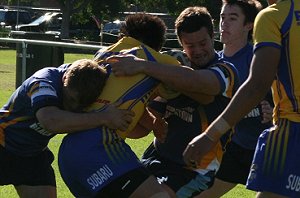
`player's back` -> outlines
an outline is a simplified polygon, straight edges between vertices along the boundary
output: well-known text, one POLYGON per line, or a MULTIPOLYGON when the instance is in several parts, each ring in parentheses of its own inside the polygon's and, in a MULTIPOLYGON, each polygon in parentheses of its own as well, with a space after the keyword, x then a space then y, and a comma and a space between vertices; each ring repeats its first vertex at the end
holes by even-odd
POLYGON ((281 49, 281 53, 280 62, 277 73, 278 75, 272 86, 273 90, 273 95, 275 106, 275 121, 279 118, 287 118, 293 121, 300 122, 299 111, 300 101, 299 103, 300 91, 300 72, 299 68, 300 60, 299 56, 300 46, 300 30, 299 26, 300 22, 300 0, 295 0, 293 1, 280 1, 263 10, 258 14, 254 30, 255 38, 254 42, 256 49, 262 46, 274 46, 281 49))

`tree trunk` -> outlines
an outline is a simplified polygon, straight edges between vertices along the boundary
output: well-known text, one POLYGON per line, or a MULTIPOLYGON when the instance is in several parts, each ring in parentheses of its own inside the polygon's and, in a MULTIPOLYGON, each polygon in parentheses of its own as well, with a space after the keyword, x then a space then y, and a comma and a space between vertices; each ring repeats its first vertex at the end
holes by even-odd
POLYGON ((66 0, 65 3, 65 4, 62 8, 62 16, 61 33, 61 38, 64 39, 68 39, 69 37, 70 22, 70 18, 72 11, 71 3, 70 0, 66 0))

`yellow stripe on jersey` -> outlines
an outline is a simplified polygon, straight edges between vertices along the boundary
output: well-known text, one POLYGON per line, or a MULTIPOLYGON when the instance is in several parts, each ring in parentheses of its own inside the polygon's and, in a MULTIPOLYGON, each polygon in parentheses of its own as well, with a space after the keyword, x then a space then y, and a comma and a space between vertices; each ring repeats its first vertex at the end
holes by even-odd
MULTIPOLYGON (((287 153, 287 150, 289 138, 289 132, 285 132, 284 139, 283 144, 284 142, 282 154, 282 158, 280 166, 281 167, 280 171, 281 173, 285 170, 282 169, 284 169, 285 161, 287 153)), ((286 128, 286 131, 290 131, 290 121, 286 119, 283 120, 285 120, 289 123, 288 124, 286 128)))
POLYGON ((114 164, 119 164, 126 160, 127 158, 128 160, 129 155, 126 151, 125 153, 126 149, 123 146, 122 142, 123 140, 116 134, 115 130, 109 129, 106 127, 102 127, 102 137, 103 141, 102 143, 109 158, 114 164))
MULTIPOLYGON (((5 139, 4 129, 9 126, 12 125, 16 124, 16 123, 30 119, 29 117, 19 117, 14 119, 1 123, 0 124, 0 143, 2 146, 6 146, 3 144, 5 144, 4 137, 5 139)), ((7 115, 6 113, 5 115, 7 115)))
MULTIPOLYGON (((86 111, 95 111, 103 110, 107 104, 110 104, 120 100, 124 103, 119 107, 122 109, 131 109, 135 114, 135 116, 127 131, 126 132, 116 131, 122 138, 126 138, 127 134, 135 127, 138 121, 142 115, 148 102, 154 91, 158 86, 159 82, 153 78, 150 77, 143 74, 138 74, 133 76, 123 77, 116 77, 113 73, 109 73, 109 76, 105 86, 101 94, 98 98, 96 102, 86 109, 86 111)), ((161 54, 158 52, 144 45, 140 42, 132 38, 128 37, 125 37, 118 42, 105 50, 101 51, 96 55, 95 60, 100 61, 114 54, 119 54, 120 51, 133 54, 138 57, 153 61, 164 63, 166 64, 179 65, 179 62, 174 58, 170 56, 161 54)), ((179 93, 170 92, 169 90, 159 89, 160 93, 158 93, 164 97, 169 98, 175 97, 179 95, 179 93)))
POLYGON ((219 141, 216 146, 210 151, 205 155, 201 161, 201 163, 197 165, 197 169, 209 169, 211 164, 215 159, 220 163, 222 159, 223 154, 222 147, 221 143, 219 141))
POLYGON ((282 119, 278 124, 280 125, 274 127, 272 131, 271 130, 267 139, 265 152, 264 155, 264 172, 267 174, 279 173, 283 173, 284 169, 285 162, 287 149, 288 141, 288 131, 290 126, 290 122, 286 119, 282 119), (270 168, 273 167, 275 168, 270 168))
MULTIPOLYGON (((221 143, 219 142, 213 149, 204 156, 202 162, 201 160, 201 164, 197 164, 197 169, 214 169, 214 167, 210 167, 211 164, 215 159, 220 163, 222 159, 223 153, 221 143)), ((208 120, 205 112, 202 106, 200 105, 197 109, 199 113, 200 121, 201 125, 201 129, 200 133, 201 133, 207 129, 208 125, 208 120)), ((212 166, 214 166, 213 164, 212 166)))
POLYGON ((34 83, 30 89, 31 90, 27 93, 28 97, 32 98, 31 97, 32 95, 38 91, 39 83, 39 82, 35 83, 34 83))
POLYGON ((27 117, 23 116, 25 117, 20 117, 7 121, 4 123, 5 122, 1 123, 0 122, 0 126, 3 130, 4 129, 10 125, 12 125, 18 122, 24 121, 30 119, 30 117, 27 117))
POLYGON ((232 79, 227 81, 229 82, 228 87, 226 91, 226 95, 228 98, 232 98, 233 97, 233 93, 234 89, 233 90, 236 81, 234 81, 236 80, 231 78, 234 78, 236 76, 233 72, 232 68, 231 68, 227 65, 222 63, 218 63, 218 65, 221 65, 226 68, 226 70, 229 72, 230 76, 229 74, 228 78, 232 79))
POLYGON ((275 106, 274 111, 274 120, 275 124, 280 118, 285 118, 296 122, 300 122, 300 72, 299 68, 300 62, 300 58, 299 54, 300 48, 299 41, 300 43, 300 5, 299 1, 279 1, 276 3, 266 8, 259 13, 256 18, 253 32, 254 34, 254 49, 256 50, 261 47, 268 46, 276 47, 281 50, 280 64, 279 65, 275 83, 272 84, 273 96, 275 106))
POLYGON ((113 131, 109 129, 106 127, 102 127, 102 133, 103 139, 102 137, 103 142, 102 142, 106 151, 107 154, 111 161, 116 164, 117 163, 116 160, 118 161, 118 159, 115 159, 114 156, 116 156, 116 153, 112 146, 111 142, 113 141, 113 131))

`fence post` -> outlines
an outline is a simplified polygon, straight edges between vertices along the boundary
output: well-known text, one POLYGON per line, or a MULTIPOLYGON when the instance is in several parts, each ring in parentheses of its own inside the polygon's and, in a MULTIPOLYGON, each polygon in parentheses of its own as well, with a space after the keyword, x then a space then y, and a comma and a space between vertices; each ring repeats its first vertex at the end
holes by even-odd
POLYGON ((22 44, 22 77, 21 75, 22 82, 26 80, 26 66, 27 50, 27 44, 23 39, 22 44))

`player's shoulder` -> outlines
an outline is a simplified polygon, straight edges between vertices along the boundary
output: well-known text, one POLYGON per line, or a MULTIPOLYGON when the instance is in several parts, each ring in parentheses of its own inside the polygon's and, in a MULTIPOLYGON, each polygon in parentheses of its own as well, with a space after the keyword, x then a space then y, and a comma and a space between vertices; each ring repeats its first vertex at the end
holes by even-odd
POLYGON ((181 50, 173 49, 174 50, 170 50, 164 51, 161 53, 169 56, 171 56, 181 63, 183 65, 187 66, 191 66, 191 64, 185 52, 181 50))

